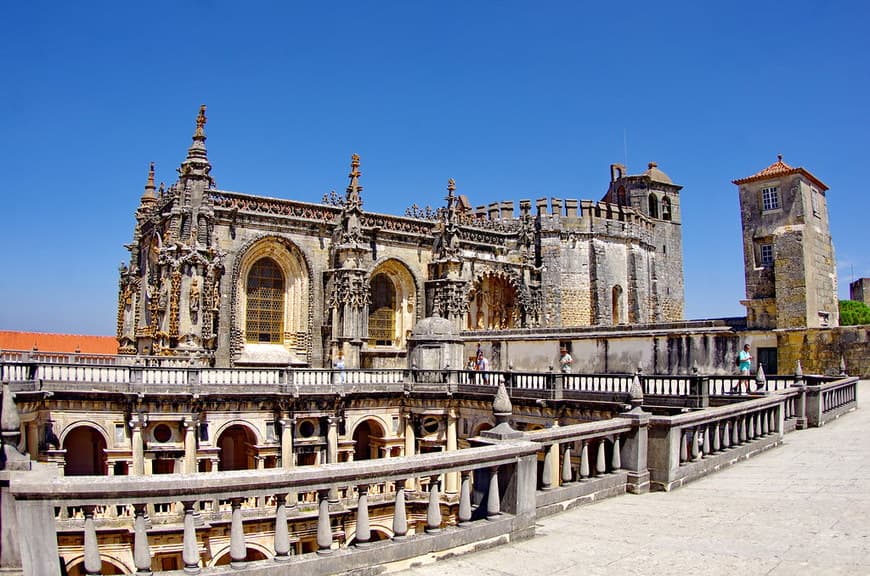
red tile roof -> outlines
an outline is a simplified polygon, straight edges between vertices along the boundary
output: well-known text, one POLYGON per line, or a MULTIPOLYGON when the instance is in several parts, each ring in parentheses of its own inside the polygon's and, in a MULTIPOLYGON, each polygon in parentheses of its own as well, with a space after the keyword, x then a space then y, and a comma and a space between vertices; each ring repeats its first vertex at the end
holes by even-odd
POLYGON ((802 175, 824 191, 828 190, 827 186, 807 170, 801 167, 794 168, 783 162, 782 155, 778 155, 778 159, 775 163, 760 171, 748 177, 732 181, 736 185, 765 180, 781 176, 785 176, 795 174, 800 174, 802 175))
POLYGON ((31 350, 35 348, 40 351, 49 352, 63 352, 68 353, 79 352, 89 354, 118 354, 118 343, 116 338, 111 336, 100 336, 8 331, 0 331, 0 349, 13 350, 31 350))

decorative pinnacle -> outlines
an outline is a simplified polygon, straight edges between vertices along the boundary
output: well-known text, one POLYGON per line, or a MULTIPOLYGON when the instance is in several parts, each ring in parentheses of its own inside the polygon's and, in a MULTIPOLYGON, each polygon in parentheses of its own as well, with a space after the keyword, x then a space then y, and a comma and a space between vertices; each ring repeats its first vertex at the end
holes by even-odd
POLYGON ((206 111, 206 105, 200 105, 199 113, 196 120, 196 129, 194 137, 200 137, 204 138, 204 127, 207 122, 206 111))
POLYGON ((155 162, 150 162, 148 175, 143 194, 140 199, 142 204, 152 204, 156 201, 155 188, 155 162))
POLYGON ((346 194, 348 207, 357 208, 361 205, 360 194, 363 188, 359 184, 359 180, 361 173, 359 169, 360 163, 360 157, 358 154, 354 153, 351 158, 351 171, 349 175, 350 180, 346 194))
POLYGON ((447 188, 449 196, 453 196, 454 191, 455 193, 456 187, 455 181, 452 177, 448 179, 448 184, 447 188))

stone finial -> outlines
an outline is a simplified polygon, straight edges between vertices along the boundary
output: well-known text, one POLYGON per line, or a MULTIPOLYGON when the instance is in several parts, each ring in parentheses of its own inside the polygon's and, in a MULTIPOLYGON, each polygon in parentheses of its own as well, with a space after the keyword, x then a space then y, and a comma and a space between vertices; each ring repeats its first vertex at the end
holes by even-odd
POLYGON ((504 440, 515 439, 523 437, 523 433, 513 429, 510 425, 509 420, 512 413, 512 404, 505 387, 504 376, 499 377, 498 387, 492 404, 496 425, 494 428, 482 432, 481 436, 487 438, 497 440, 504 440))
POLYGON ((804 376, 800 359, 799 358, 796 362, 795 376, 796 380, 803 380, 803 376, 804 376))
POLYGON ((756 392, 761 392, 766 390, 766 377, 762 363, 758 363, 758 368, 755 379, 756 383, 756 392))
POLYGON ((842 377, 847 375, 845 358, 842 354, 840 358, 839 369, 839 373, 842 377))
POLYGON ((493 411, 497 424, 501 424, 502 422, 506 422, 512 413, 512 404, 506 390, 503 377, 500 376, 497 390, 492 405, 493 411))
POLYGON ((204 132, 204 127, 207 122, 206 111, 207 106, 203 104, 200 107, 198 115, 196 121, 196 126, 195 137, 205 137, 204 132))
POLYGON ((30 458, 17 449, 21 438, 20 425, 20 418, 14 402, 14 398, 9 389, 8 383, 4 382, 2 386, 2 399, 0 399, 0 470, 26 470, 30 468, 30 458))
POLYGON ((632 411, 641 411, 644 398, 642 386, 640 380, 640 369, 635 374, 629 392, 629 398, 632 411))

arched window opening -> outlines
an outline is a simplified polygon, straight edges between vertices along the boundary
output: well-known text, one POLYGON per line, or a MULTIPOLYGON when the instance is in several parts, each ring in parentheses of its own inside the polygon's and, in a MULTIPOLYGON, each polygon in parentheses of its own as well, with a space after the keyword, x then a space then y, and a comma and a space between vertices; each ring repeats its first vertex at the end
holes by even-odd
POLYGON ((379 458, 378 450, 382 443, 384 433, 380 425, 376 422, 372 420, 366 420, 358 425, 353 434, 354 446, 354 460, 364 460, 379 458))
POLYGON ((651 193, 648 198, 649 210, 649 216, 653 218, 659 218, 659 211, 658 200, 655 194, 651 193))
POLYGON ((622 186, 620 186, 617 191, 617 204, 621 206, 627 205, 627 201, 625 188, 622 186))
POLYGON ((94 475, 106 475, 107 471, 105 450, 107 446, 102 435, 96 430, 88 426, 79 426, 68 433, 63 442, 63 448, 65 452, 65 458, 64 475, 69 476, 94 475))
POLYGON ((669 198, 665 197, 662 200, 661 213, 662 211, 662 220, 671 220, 672 217, 671 212, 671 202, 669 198))
POLYGON ((256 441, 251 431, 244 426, 236 424, 229 427, 220 435, 217 444, 220 450, 219 463, 219 470, 223 471, 234 470, 248 470, 256 468, 254 454, 256 441))
POLYGON ((390 346, 394 345, 395 331, 396 305, 396 289, 391 279, 385 274, 379 273, 373 277, 370 284, 371 302, 369 309, 369 345, 382 346, 390 346))
POLYGON ((283 339, 284 297, 285 286, 284 275, 275 261, 270 258, 262 258, 253 265, 247 277, 246 294, 246 342, 275 343, 281 343, 283 339))
POLYGON ((622 297, 623 291, 620 285, 615 285, 612 290, 612 322, 614 326, 624 322, 624 316, 622 312, 622 297))

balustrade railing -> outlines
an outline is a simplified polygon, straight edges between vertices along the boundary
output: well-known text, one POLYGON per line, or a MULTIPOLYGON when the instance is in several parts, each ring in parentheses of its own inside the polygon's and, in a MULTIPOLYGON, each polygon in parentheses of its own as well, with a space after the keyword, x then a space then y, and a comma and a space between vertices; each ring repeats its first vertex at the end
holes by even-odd
MULTIPOLYGON (((534 486, 529 481, 539 445, 524 440, 447 452, 389 459, 389 461, 365 461, 281 470, 225 472, 191 475, 161 475, 141 477, 46 477, 30 474, 15 475, 10 482, 9 493, 16 498, 25 574, 59 575, 57 529, 58 520, 83 532, 85 573, 99 573, 102 560, 97 533, 102 529, 117 531, 120 522, 132 531, 134 566, 127 567, 130 572, 152 570, 151 544, 171 527, 184 534, 182 552, 185 572, 211 573, 199 551, 203 548, 194 526, 203 524, 202 515, 219 515, 230 523, 230 563, 244 575, 245 569, 266 563, 291 561, 287 511, 297 503, 287 501, 287 494, 316 494, 316 546, 319 554, 326 555, 339 545, 333 519, 336 513, 329 499, 333 490, 351 485, 354 502, 340 513, 353 515, 355 530, 353 542, 364 547, 371 539, 369 512, 371 488, 388 483, 395 486, 392 496, 392 537, 398 541, 412 533, 438 533, 447 523, 464 525, 471 521, 473 472, 486 479, 486 485, 473 487, 473 491, 485 493, 480 515, 491 518, 510 512, 515 518, 502 526, 503 533, 527 529, 534 516, 534 486), (245 519, 255 518, 262 522, 262 512, 268 502, 274 506, 267 519, 273 523, 274 539, 270 560, 248 563, 245 519), (406 512, 406 481, 414 487, 418 477, 428 477, 425 521, 413 526, 406 512), (444 518, 441 477, 454 473, 461 477, 456 513, 444 518), (500 490, 499 479, 506 476, 512 490, 500 490), (202 503, 212 503, 210 514, 202 503)), ((346 532, 344 546, 352 540, 346 532)), ((419 552, 411 546, 408 556, 419 552)))

